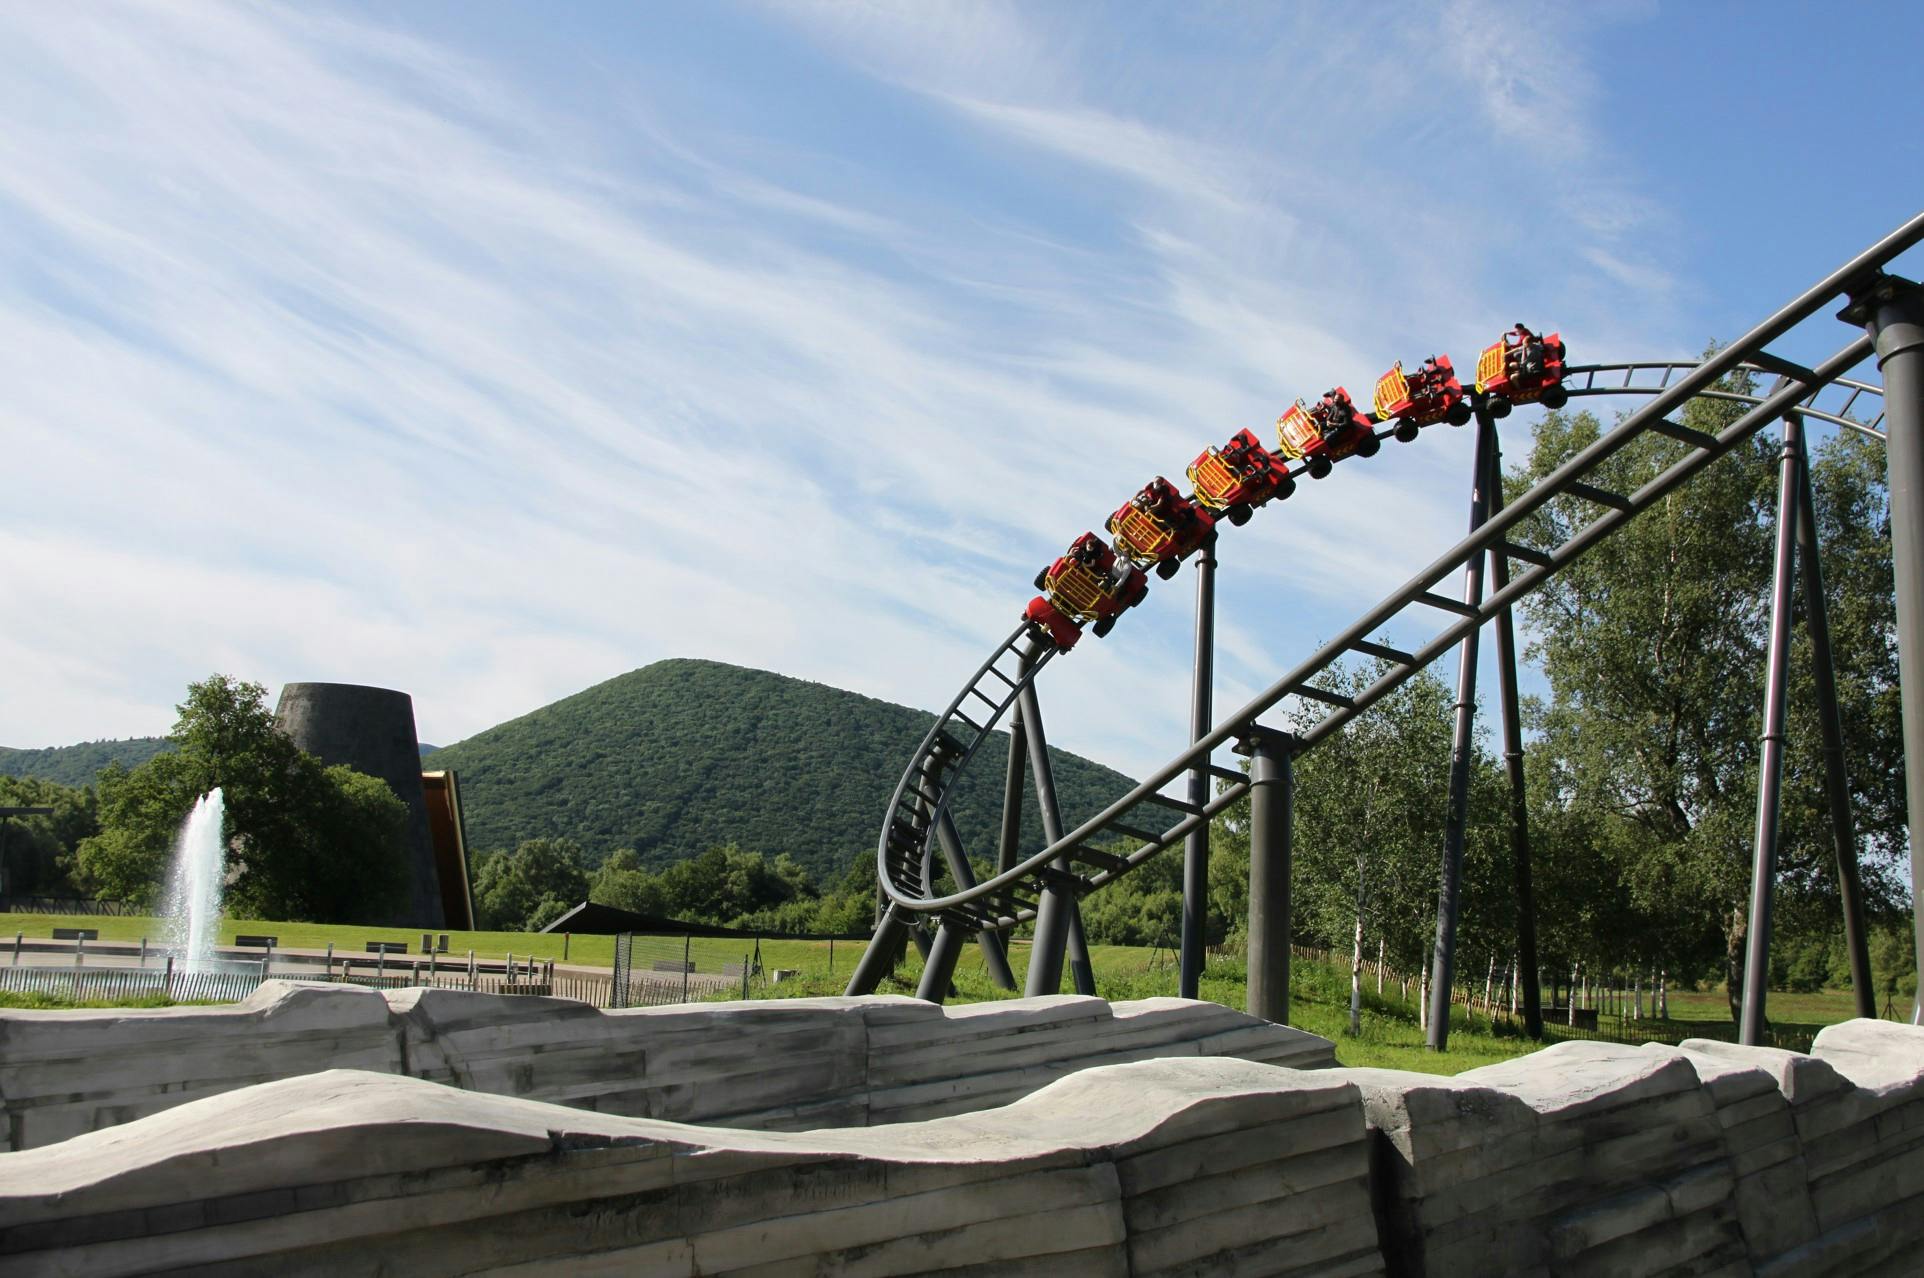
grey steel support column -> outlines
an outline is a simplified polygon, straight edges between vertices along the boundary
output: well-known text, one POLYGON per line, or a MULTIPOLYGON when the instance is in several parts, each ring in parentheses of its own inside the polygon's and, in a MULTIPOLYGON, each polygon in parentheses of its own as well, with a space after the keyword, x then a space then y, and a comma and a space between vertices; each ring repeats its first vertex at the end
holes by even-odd
MULTIPOLYGON (((1449 800, 1440 878, 1437 931, 1432 961, 1426 1044, 1432 1050, 1446 1050, 1454 970, 1454 943, 1460 911, 1461 868, 1466 835, 1478 649, 1480 630, 1472 627, 1459 645, 1459 671, 1452 750, 1449 800)), ((1477 436, 1474 461, 1470 530, 1473 534, 1487 520, 1491 450, 1496 442, 1494 421, 1480 402, 1476 406, 1477 436)), ((1481 604, 1485 556, 1473 555, 1465 565, 1463 599, 1467 604, 1481 604)))
POLYGON ((1258 727, 1250 736, 1251 772, 1247 1010, 1253 1015, 1278 1024, 1288 1024, 1290 1014, 1291 908, 1293 821, 1293 764, 1289 737, 1258 727))
MULTIPOLYGON (((951 815, 946 808, 940 813, 936 826, 936 833, 951 875, 958 888, 964 890, 974 887, 977 882, 951 815)), ((1017 987, 1008 965, 1002 935, 992 932, 979 932, 974 936, 991 980, 1000 989, 1013 990, 1017 987)), ((948 927, 945 921, 939 927, 948 927)))
MULTIPOLYGON (((1025 984, 1025 996, 1059 994, 1065 950, 1068 942, 1075 899, 1073 890, 1064 883, 1052 883, 1044 888, 1039 902, 1025 984)), ((1025 686, 1018 695, 1018 709, 1022 718, 1045 838, 1052 844, 1063 837, 1045 733, 1033 684, 1025 686)), ((1059 878, 1065 879, 1073 873, 1066 857, 1061 857, 1050 866, 1059 878)))
POLYGON ((927 955, 924 968, 915 997, 941 1005, 950 992, 953 975, 966 938, 963 930, 945 919, 939 925, 927 955))
POLYGON ((1857 1016, 1875 1019, 1877 1010, 1868 953, 1851 797, 1836 686, 1812 485, 1805 437, 1800 433, 1798 439, 1798 467, 1797 549, 1805 600, 1806 628, 1811 644, 1820 725, 1822 729, 1826 792, 1837 864, 1839 892, 1857 1016))
MULTIPOLYGON (((1205 956, 1208 894, 1209 822, 1202 822, 1185 838, 1179 993, 1183 998, 1198 999, 1205 956)), ((1207 737, 1213 725, 1214 584, 1216 537, 1212 532, 1193 557, 1197 586, 1191 736, 1192 742, 1207 737)), ((1199 809, 1211 798, 1207 756, 1189 771, 1187 801, 1199 809)))
POLYGON ((1011 712, 1009 728, 1010 744, 1005 775, 1004 802, 997 851, 997 874, 1006 872, 1018 862, 1020 850, 1024 785, 1024 769, 1027 761, 1025 728, 1019 703, 1011 712))
MULTIPOLYGON (((1534 892, 1518 688, 1517 657, 1512 610, 1506 606, 1495 616, 1495 639, 1505 766, 1508 780, 1517 921, 1517 968, 1526 1032, 1533 1039, 1542 1039, 1543 1029, 1534 892)), ((1503 508, 1500 442, 1492 440, 1487 475, 1489 515, 1494 518, 1503 508)), ((1492 547, 1490 559, 1493 592, 1502 592, 1509 584, 1508 556, 1492 547)))
POLYGON ((1095 996, 1097 991, 1093 974, 1093 969, 1079 908, 1079 900, 1072 897, 1069 904, 1067 955, 1072 987, 1078 995, 1095 996))
POLYGON ((1767 674, 1760 749, 1758 801, 1739 1042, 1756 1047, 1763 1044, 1772 918, 1772 900, 1779 842, 1779 825, 1787 698, 1787 682, 1798 509, 1801 421, 1796 413, 1784 417, 1770 627, 1767 651, 1767 674))
POLYGON ((884 912, 852 975, 845 992, 849 996, 872 995, 881 982, 896 966, 897 954, 911 923, 911 917, 906 910, 891 905, 884 912))
MULTIPOLYGON (((1924 766, 1924 292, 1916 283, 1893 276, 1880 276, 1859 292, 1839 318, 1865 326, 1872 339, 1883 381, 1887 446, 1888 485, 1893 546, 1898 650, 1913 894, 1914 938, 1920 971, 1924 971, 1924 851, 1924 766)), ((1913 1004, 1912 1024, 1924 1024, 1924 987, 1922 983, 1913 1004)))

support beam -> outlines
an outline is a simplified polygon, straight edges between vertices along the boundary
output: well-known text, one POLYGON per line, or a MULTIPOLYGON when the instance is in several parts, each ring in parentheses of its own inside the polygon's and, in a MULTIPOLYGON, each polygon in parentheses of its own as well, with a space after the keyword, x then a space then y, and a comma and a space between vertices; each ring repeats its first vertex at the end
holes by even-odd
MULTIPOLYGON (((1066 855, 1051 863, 1053 881, 1045 887, 1039 903, 1024 990, 1029 997, 1059 994, 1065 952, 1070 936, 1075 895, 1069 885, 1073 870, 1066 855)), ((1026 684, 1018 695, 1018 709, 1025 727, 1026 744, 1046 839, 1053 845, 1063 838, 1044 726, 1033 684, 1026 684)))
POLYGON ((856 966, 845 992, 849 996, 873 995, 881 980, 896 967, 898 953, 912 920, 907 911, 891 905, 882 915, 874 933, 856 966))
MULTIPOLYGON (((959 888, 964 890, 975 887, 977 881, 950 812, 945 807, 937 818, 936 833, 952 878, 959 888)), ((1012 991, 1017 988, 1007 960, 1003 936, 994 932, 976 932, 975 940, 982 954, 989 979, 999 988, 1012 991)))
POLYGON ((1077 995, 1096 996, 1097 990, 1078 900, 1072 897, 1069 903, 1067 956, 1072 987, 1077 995))
POLYGON ((1869 956, 1850 789, 1836 684, 1806 437, 1801 432, 1798 439, 1798 470, 1797 549, 1805 601, 1806 628, 1811 644, 1814 680, 1823 742, 1826 793, 1838 874, 1838 886, 1856 1013, 1860 1018, 1877 1018, 1877 1009, 1869 956))
MULTIPOLYGON (((1508 782, 1517 927, 1517 952, 1513 966, 1519 974, 1525 1029, 1530 1038, 1541 1040, 1543 1028, 1534 891, 1518 687, 1518 658, 1511 607, 1505 606, 1495 616, 1495 638, 1504 757, 1508 782)), ((1504 508, 1500 443, 1492 440, 1487 478, 1489 511, 1493 518, 1504 508)), ((1500 545, 1491 549, 1490 558, 1493 592, 1500 593, 1509 585, 1509 560, 1500 545)))
MULTIPOLYGON (((1198 999, 1206 945, 1209 845, 1209 822, 1202 822, 1185 838, 1179 994, 1185 998, 1198 999)), ((1197 583, 1191 736, 1193 742, 1209 735, 1212 724, 1216 535, 1212 533, 1192 557, 1197 583)), ((1210 796, 1210 777, 1205 756, 1189 770, 1187 800, 1198 809, 1206 805, 1210 796)))
POLYGON ((966 938, 964 930, 945 918, 937 928, 934 939, 927 954, 924 968, 916 993, 917 998, 937 1004, 943 1003, 950 992, 953 975, 966 938))
MULTIPOLYGON (((1013 868, 1020 858, 1020 851, 1026 766, 1027 760, 1025 728, 1019 703, 1011 712, 1009 727, 1010 744, 1005 770, 1004 801, 997 850, 997 873, 1001 874, 1013 868)), ((1022 670, 1026 675, 1028 664, 1025 660, 1022 670)))
MULTIPOLYGON (((1924 290, 1912 282, 1885 274, 1853 294, 1853 302, 1839 316, 1847 322, 1862 325, 1871 337, 1883 381, 1900 686, 1913 898, 1914 940, 1920 971, 1924 971, 1924 855, 1916 851, 1924 847, 1924 290)), ((1924 987, 1922 983, 1913 1003, 1911 1023, 1924 1025, 1924 987)))
MULTIPOLYGON (((1432 958, 1426 1043, 1431 1050, 1446 1051, 1449 1028, 1450 996, 1454 974, 1454 946, 1460 911, 1461 868, 1466 837, 1471 757, 1474 749, 1473 722, 1480 629, 1470 628, 1460 641, 1458 682, 1452 749, 1449 798, 1440 879, 1436 939, 1432 958)), ((1495 422, 1479 399, 1475 409, 1477 429, 1469 532, 1474 535, 1487 519, 1491 451, 1495 445, 1495 422)), ((1483 591, 1484 554, 1476 552, 1465 562, 1463 603, 1473 611, 1480 605, 1483 591)))
POLYGON ((1795 413, 1784 417, 1770 627, 1760 752, 1757 814, 1739 1042, 1755 1047, 1764 1044, 1773 894, 1778 855, 1792 597, 1794 587, 1796 532, 1800 484, 1799 467, 1801 422, 1795 413))
POLYGON ((1288 736, 1259 728, 1251 734, 1250 878, 1249 893, 1247 1010, 1253 1015, 1278 1024, 1288 1024, 1292 917, 1293 767, 1288 736))

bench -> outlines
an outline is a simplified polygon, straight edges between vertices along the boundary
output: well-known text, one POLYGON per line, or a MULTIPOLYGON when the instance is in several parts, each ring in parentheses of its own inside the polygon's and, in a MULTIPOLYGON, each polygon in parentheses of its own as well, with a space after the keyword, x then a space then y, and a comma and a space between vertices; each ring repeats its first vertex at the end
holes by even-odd
POLYGON ((408 943, 399 941, 369 940, 364 943, 364 952, 372 954, 406 954, 408 950, 408 943))
POLYGON ((86 928, 57 928, 52 929, 52 939, 78 941, 82 942, 98 940, 98 929, 86 928))
POLYGON ((239 948, 256 948, 271 950, 278 947, 278 936, 262 935, 237 935, 233 944, 239 948))
POLYGON ((1593 1008, 1580 1008, 1576 1009, 1574 1026, 1570 1019, 1570 1008, 1566 1006, 1546 1006, 1542 1008, 1542 1016, 1545 1023, 1595 1031, 1599 1029, 1599 1011, 1593 1008))

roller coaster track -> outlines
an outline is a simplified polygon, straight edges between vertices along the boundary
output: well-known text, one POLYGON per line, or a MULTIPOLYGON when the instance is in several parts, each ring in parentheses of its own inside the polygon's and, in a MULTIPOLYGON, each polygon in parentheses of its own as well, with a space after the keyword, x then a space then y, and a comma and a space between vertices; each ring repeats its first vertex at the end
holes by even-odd
MULTIPOLYGON (((1792 412, 1878 437, 1882 410, 1867 424, 1851 415, 1861 399, 1882 396, 1880 386, 1845 377, 1871 353, 1871 338, 1858 336, 1812 367, 1776 355, 1768 348, 1832 301, 1867 289, 1892 259, 1924 238, 1923 213, 1818 282, 1745 335, 1702 362, 1637 362, 1569 367, 1563 383, 1570 396, 1634 395, 1646 402, 1532 486, 1277 681, 1094 816, 1068 832, 1060 831, 1052 794, 1040 794, 1047 846, 1023 859, 1013 856, 1009 810, 1018 806, 1024 736, 1031 758, 1047 759, 1033 683, 1056 650, 1024 624, 1001 643, 947 707, 915 751, 891 799, 878 846, 878 877, 888 902, 872 950, 891 948, 910 922, 932 916, 951 945, 963 937, 1004 932, 1045 912, 1044 900, 1074 901, 1133 870, 1244 798, 1252 787, 1246 773, 1211 763, 1212 752, 1258 733, 1260 718, 1290 697, 1323 707, 1321 718, 1295 732, 1288 747, 1295 754, 1311 749, 1458 643, 1767 425, 1792 412), (1011 728, 1003 862, 992 876, 977 880, 948 813, 956 782, 1011 707, 1018 707, 1011 728), (1679 459, 1633 493, 1616 492, 1593 482, 1609 458, 1652 433, 1687 445, 1679 459), (1531 515, 1556 498, 1572 498, 1596 513, 1558 546, 1535 546, 1514 539, 1531 515), (1673 415, 1697 396, 1741 403, 1747 411, 1714 436, 1682 424, 1673 415), (1350 653, 1379 659, 1381 674, 1361 690, 1345 693, 1316 681, 1350 653), (1487 552, 1496 567, 1493 592, 1471 602, 1438 589, 1487 552), (1377 641, 1393 623, 1421 615, 1442 623, 1422 644, 1402 649, 1377 641), (1199 768, 1216 781, 1215 794, 1200 803, 1161 794, 1172 781, 1199 768), (1745 372, 1772 384, 1761 396, 1728 389, 1730 375, 1745 372)), ((865 961, 849 985, 850 994, 872 993, 885 967, 865 961)), ((1046 763, 1036 770, 1039 790, 1047 775, 1046 763)))

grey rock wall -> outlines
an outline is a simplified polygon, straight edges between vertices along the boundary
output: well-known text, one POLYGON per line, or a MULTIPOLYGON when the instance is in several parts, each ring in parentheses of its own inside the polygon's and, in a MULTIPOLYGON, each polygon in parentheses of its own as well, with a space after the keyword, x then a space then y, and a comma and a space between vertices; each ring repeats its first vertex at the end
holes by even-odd
POLYGON ((465 1093, 404 1077, 336 1070, 226 1094, 47 1149, 0 1157, 0 1267, 13 1274, 191 1272, 198 1275, 491 1274, 949 1274, 1144 1275, 1214 1273, 1383 1274, 1368 1197, 1368 1145, 1354 1086, 1319 1073, 1215 1059, 1140 1063, 1087 1070, 1000 1110, 896 1126, 789 1134, 741 1132, 591 1114, 510 1098, 465 1093))
POLYGON ((911 998, 803 999, 603 1011, 570 1000, 424 989, 391 990, 270 981, 241 1004, 204 1008, 0 1011, 0 1106, 9 1150, 29 1149, 146 1116, 222 1091, 334 1068, 405 1074, 462 1088, 629 1116, 783 1130, 915 1120, 1002 1105, 1086 1065, 1168 1056, 1221 1055, 1308 1068, 1334 1063, 1329 1041, 1210 1004, 1163 998, 1123 1004, 1072 995, 942 1008, 911 998))
MULTIPOLYGON (((540 1017, 538 1001, 417 991, 407 998, 330 990, 390 1018, 401 1071, 331 1070, 228 1091, 0 1159, 0 1273, 758 1274, 1232 1274, 1465 1276, 1718 1274, 1808 1278, 1924 1272, 1924 1029, 1862 1020, 1824 1030, 1809 1056, 1701 1042, 1676 1048, 1570 1043, 1451 1078, 1379 1070, 1287 1068, 1205 1054, 1212 1046, 1322 1061, 1319 1043, 1218 1008, 1166 999, 1114 1007, 1071 997, 944 1009, 908 1000, 823 1000, 540 1017), (666 1119, 725 1117, 731 1128, 666 1119), (792 1060, 796 1084, 772 1082, 792 1060)), ((319 1009, 284 997, 259 1022, 319 1009)))

